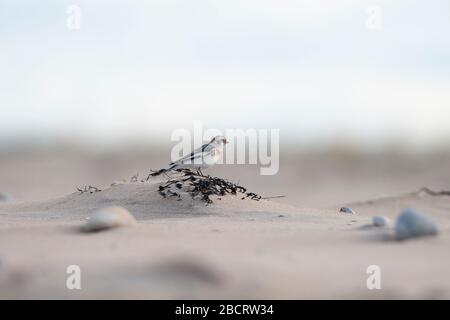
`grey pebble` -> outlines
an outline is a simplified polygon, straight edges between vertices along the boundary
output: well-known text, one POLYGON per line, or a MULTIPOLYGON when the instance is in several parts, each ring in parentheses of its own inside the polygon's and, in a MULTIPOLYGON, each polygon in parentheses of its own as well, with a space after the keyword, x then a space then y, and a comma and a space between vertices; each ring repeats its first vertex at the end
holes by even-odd
POLYGON ((344 213, 351 214, 355 214, 355 213, 351 208, 347 207, 342 207, 339 212, 344 213))
POLYGON ((429 216, 409 208, 403 210, 397 219, 395 223, 395 232, 397 240, 403 240, 416 237, 428 236, 437 235, 438 229, 436 223, 429 216))
POLYGON ((391 223, 390 222, 389 218, 382 216, 373 216, 372 218, 372 222, 374 226, 381 227, 387 226, 391 223))
POLYGON ((0 192, 0 202, 7 202, 11 201, 11 196, 7 194, 3 193, 0 192))

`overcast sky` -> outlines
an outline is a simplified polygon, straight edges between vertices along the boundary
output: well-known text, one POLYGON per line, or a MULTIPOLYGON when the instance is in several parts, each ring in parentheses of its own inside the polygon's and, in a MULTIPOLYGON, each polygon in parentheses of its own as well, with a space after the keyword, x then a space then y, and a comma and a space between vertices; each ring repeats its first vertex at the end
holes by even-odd
POLYGON ((107 143, 137 139, 151 142, 155 137, 169 141, 171 131, 180 128, 192 129, 193 120, 202 120, 206 128, 279 128, 281 139, 300 141, 306 145, 345 142, 367 147, 401 141, 412 147, 424 148, 450 140, 450 2, 446 0, 415 1, 411 0, 383 1, 243 0, 63 1, 1 0, 0 8, 0 141, 31 137, 53 140, 75 137, 84 142, 107 143), (81 10, 81 29, 71 31, 67 26, 69 5, 77 5, 81 10))

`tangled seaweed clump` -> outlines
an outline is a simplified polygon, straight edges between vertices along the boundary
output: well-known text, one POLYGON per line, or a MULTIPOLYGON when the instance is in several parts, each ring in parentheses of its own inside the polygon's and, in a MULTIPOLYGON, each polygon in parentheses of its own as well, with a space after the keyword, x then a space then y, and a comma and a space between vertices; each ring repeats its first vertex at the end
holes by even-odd
MULTIPOLYGON (((168 180, 159 186, 157 192, 164 198, 177 198, 178 202, 182 200, 182 194, 188 194, 193 199, 198 199, 205 202, 207 205, 213 203, 211 196, 216 196, 220 201, 222 196, 230 195, 241 196, 241 200, 248 199, 258 201, 262 199, 267 199, 280 198, 285 196, 263 197, 253 192, 248 192, 247 189, 237 184, 218 177, 213 177, 209 175, 205 175, 199 171, 193 171, 189 169, 176 170, 176 177, 172 177, 165 173, 168 180)), ((76 188, 79 194, 94 194, 103 190, 92 185, 86 186, 76 188)), ((130 179, 130 183, 146 183, 151 179, 152 174, 148 175, 147 179, 139 179, 138 173, 130 179)), ((119 184, 126 183, 126 179, 121 182, 115 182, 110 185, 112 186, 119 184)))
POLYGON ((263 198, 262 197, 252 192, 248 192, 247 189, 239 185, 220 178, 202 174, 188 169, 183 169, 178 171, 181 175, 175 178, 171 178, 165 183, 159 186, 158 193, 164 198, 175 197, 178 201, 182 200, 182 196, 181 192, 184 191, 190 195, 192 199, 199 199, 207 204, 213 203, 211 196, 217 196, 219 197, 229 195, 242 195, 242 199, 248 198, 257 201, 263 198))

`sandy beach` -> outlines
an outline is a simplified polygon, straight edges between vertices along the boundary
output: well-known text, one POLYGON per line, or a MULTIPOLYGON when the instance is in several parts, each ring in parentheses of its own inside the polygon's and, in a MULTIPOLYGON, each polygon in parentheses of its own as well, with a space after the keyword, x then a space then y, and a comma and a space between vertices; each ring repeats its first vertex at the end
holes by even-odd
MULTIPOLYGON (((409 0, 347 1, 214 1, 24 1, 1 1, 0 17, 0 299, 197 299, 368 299, 450 299, 450 39, 450 2, 409 0)), ((289 303, 299 315, 304 313, 295 301, 289 303)), ((365 310, 387 313, 379 305, 365 310)), ((170 309, 163 314, 184 317, 170 309)), ((285 316, 278 311, 270 316, 285 316)))
MULTIPOLYGON (((121 176, 117 172, 131 172, 130 163, 124 162, 115 174, 106 168, 103 177, 88 175, 101 167, 102 160, 86 158, 81 161, 51 163, 55 171, 42 169, 50 167, 45 158, 31 156, 27 161, 4 161, 1 166, 2 188, 12 194, 17 190, 26 199, 0 203, 0 298, 36 299, 175 299, 312 299, 410 299, 450 299, 450 231, 450 197, 432 195, 419 189, 429 181, 436 182, 431 187, 440 188, 449 172, 443 167, 435 167, 429 171, 419 171, 415 178, 425 184, 410 185, 409 190, 401 189, 412 180, 407 168, 396 170, 397 176, 388 178, 389 184, 396 192, 378 190, 380 196, 368 197, 377 190, 371 181, 382 181, 374 170, 375 164, 367 160, 353 160, 354 168, 366 166, 365 177, 345 185, 350 168, 336 170, 338 158, 330 168, 329 157, 320 157, 321 161, 308 161, 303 158, 290 158, 285 163, 303 161, 302 170, 286 165, 280 173, 282 178, 264 186, 247 174, 241 174, 240 185, 251 185, 255 192, 266 195, 287 194, 286 198, 256 201, 235 196, 226 196, 210 205, 186 197, 181 201, 162 198, 157 191, 164 178, 154 178, 147 182, 123 182, 110 186, 103 182, 107 175, 111 182, 121 176), (403 208, 411 207, 432 217, 439 228, 439 235, 402 241, 395 240, 392 225, 403 208), (93 233, 80 233, 80 228, 95 210, 113 205, 125 208, 137 219, 137 227, 124 227, 93 233), (67 270, 68 265, 79 265, 82 274, 81 290, 66 289, 67 270), (366 270, 372 264, 381 268, 381 290, 368 290, 366 270), (88 184, 100 182, 101 192, 79 193, 74 186, 82 179, 88 184), (309 171, 305 166, 320 170, 326 181, 319 179, 313 182, 295 179, 309 171), (381 228, 372 226, 373 215, 384 215, 392 221, 390 226, 381 228), (339 213, 340 206, 351 207, 356 214, 339 213), (326 196, 333 187, 338 195, 346 194, 339 203, 335 195, 326 196), (12 172, 30 172, 19 179, 12 179, 12 172), (15 166, 13 171, 7 169, 6 163, 15 166), (434 179, 438 170, 442 180, 434 179), (326 189, 317 192, 317 184, 326 189), (362 183, 371 174, 373 179, 362 183), (309 185, 311 190, 302 195, 309 185), (41 170, 29 170, 38 166, 41 170)), ((227 171, 226 165, 213 172, 217 175, 227 171)), ((387 166, 402 166, 391 159, 387 166)), ((431 164, 431 159, 410 165, 431 164)), ((62 159, 68 155, 53 155, 51 159, 62 159)), ((247 171, 245 165, 238 170, 247 171)), ((136 168, 144 165, 134 163, 136 168)))

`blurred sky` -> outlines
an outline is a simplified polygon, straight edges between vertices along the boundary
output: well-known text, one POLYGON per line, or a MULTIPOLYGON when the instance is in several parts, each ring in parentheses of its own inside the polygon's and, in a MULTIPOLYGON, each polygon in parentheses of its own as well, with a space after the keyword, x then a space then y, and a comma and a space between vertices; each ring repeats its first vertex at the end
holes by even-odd
POLYGON ((279 128, 281 140, 299 142, 298 146, 349 144, 369 148, 399 143, 412 148, 429 148, 450 142, 450 0, 403 0, 389 1, 237 0, 69 1, 0 0, 0 144, 10 144, 15 141, 60 141, 75 139, 88 144, 128 143, 133 140, 170 142, 170 133, 177 128, 192 129, 194 120, 202 120, 206 128, 279 128), (69 30, 66 25, 68 5, 81 7, 81 30, 69 30), (380 29, 367 28, 373 4, 381 9, 380 29))

